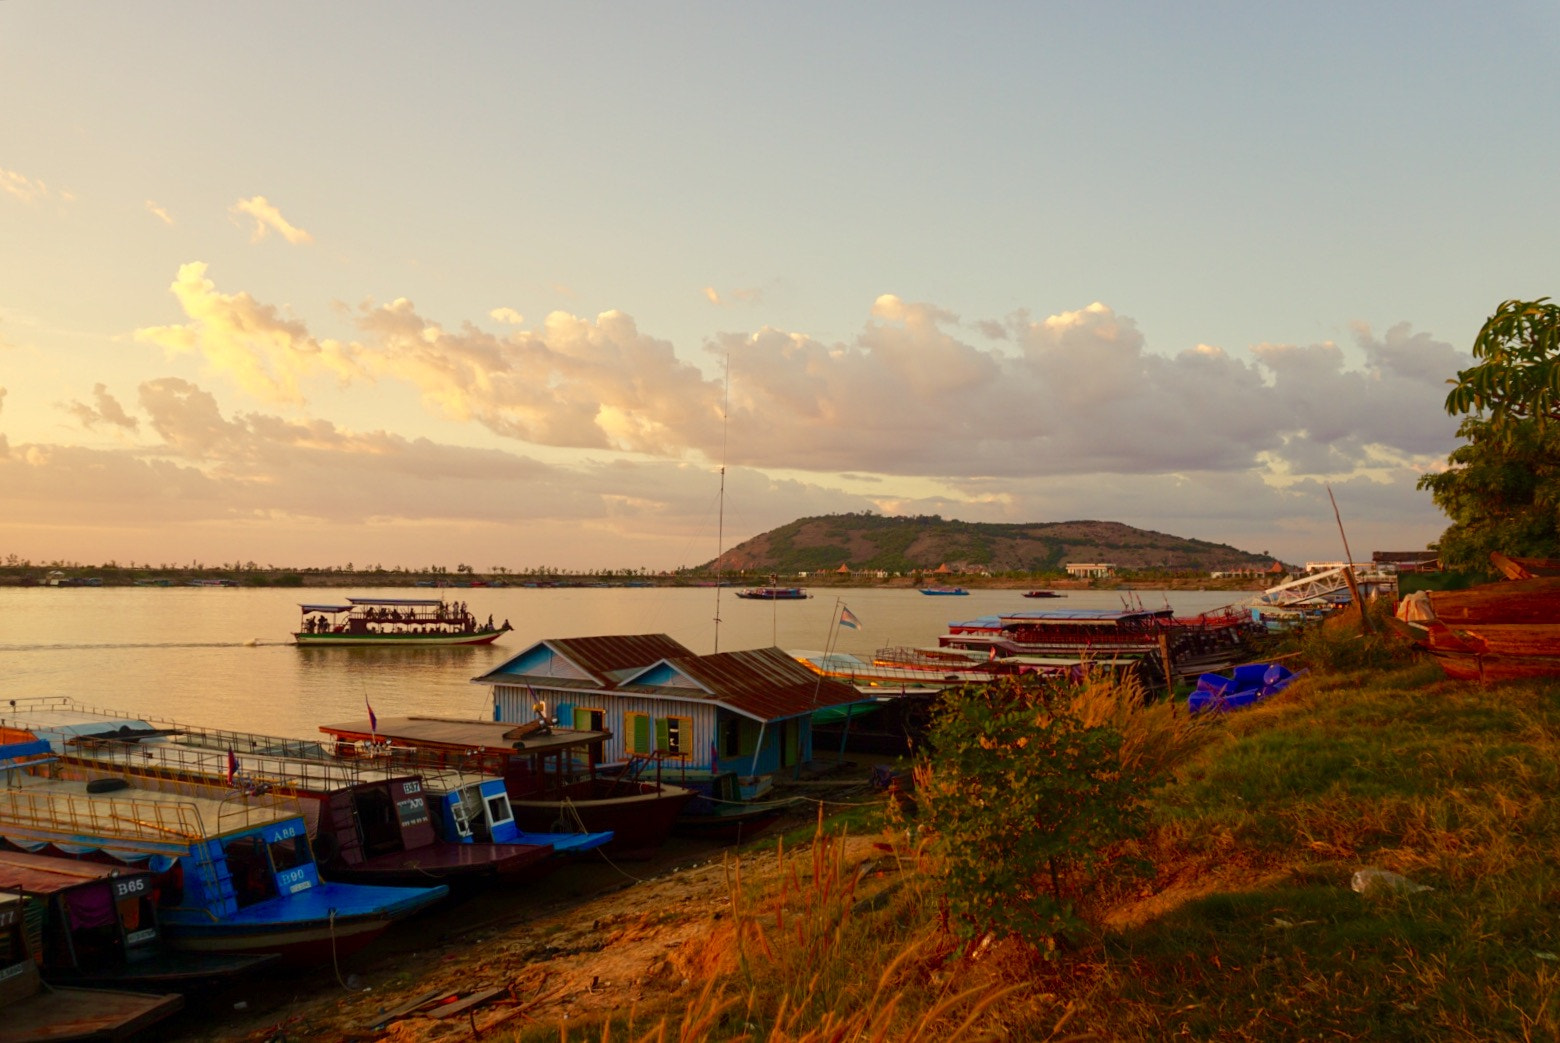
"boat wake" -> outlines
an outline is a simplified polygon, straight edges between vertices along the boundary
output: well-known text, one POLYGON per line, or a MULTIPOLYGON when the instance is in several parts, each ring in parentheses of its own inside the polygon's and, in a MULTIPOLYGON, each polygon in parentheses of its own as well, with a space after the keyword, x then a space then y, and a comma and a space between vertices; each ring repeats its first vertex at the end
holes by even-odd
POLYGON ((108 650, 135 649, 224 648, 276 646, 291 646, 293 642, 284 640, 265 640, 251 638, 243 641, 197 642, 55 643, 15 644, 0 644, 1 652, 108 650))

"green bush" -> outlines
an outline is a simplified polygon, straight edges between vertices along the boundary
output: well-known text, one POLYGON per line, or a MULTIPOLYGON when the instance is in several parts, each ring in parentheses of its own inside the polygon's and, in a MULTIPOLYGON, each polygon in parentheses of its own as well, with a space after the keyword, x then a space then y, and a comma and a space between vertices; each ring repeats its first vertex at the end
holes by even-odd
POLYGON ((1126 740, 1117 722, 1089 723, 1082 714, 1074 689, 1004 682, 947 691, 930 733, 929 750, 916 769, 917 803, 933 836, 952 929, 967 939, 989 932, 1016 937, 1049 952, 1057 940, 1087 925, 1078 908, 1105 865, 1119 862, 1121 842, 1142 835, 1149 771, 1139 761, 1123 756, 1126 740))

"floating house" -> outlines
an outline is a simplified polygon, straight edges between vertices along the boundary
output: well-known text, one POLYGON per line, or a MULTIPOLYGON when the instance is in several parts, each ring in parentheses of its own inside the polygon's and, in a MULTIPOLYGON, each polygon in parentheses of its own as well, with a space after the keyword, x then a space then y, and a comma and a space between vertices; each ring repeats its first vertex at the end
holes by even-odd
POLYGON ((472 682, 491 686, 494 720, 520 723, 534 720, 539 712, 555 719, 561 727, 607 732, 594 756, 600 765, 627 766, 651 759, 676 782, 686 775, 735 773, 743 782, 743 797, 760 794, 776 775, 799 770, 813 755, 812 716, 816 710, 858 703, 864 698, 854 687, 820 676, 777 647, 698 655, 665 634, 542 639, 472 682))

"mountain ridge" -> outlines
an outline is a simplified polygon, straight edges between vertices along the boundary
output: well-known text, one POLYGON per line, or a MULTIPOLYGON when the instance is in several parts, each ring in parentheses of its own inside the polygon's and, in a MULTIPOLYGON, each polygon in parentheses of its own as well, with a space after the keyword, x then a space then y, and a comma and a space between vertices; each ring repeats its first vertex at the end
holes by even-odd
POLYGON ((753 537, 722 553, 705 567, 726 572, 756 571, 789 574, 846 568, 851 571, 928 572, 944 567, 955 573, 1003 572, 1062 573, 1068 563, 1108 563, 1119 569, 1153 569, 1202 572, 1270 568, 1278 559, 1203 540, 1181 537, 1110 521, 1088 520, 1026 523, 988 523, 947 520, 939 516, 890 516, 862 513, 805 517, 753 537))

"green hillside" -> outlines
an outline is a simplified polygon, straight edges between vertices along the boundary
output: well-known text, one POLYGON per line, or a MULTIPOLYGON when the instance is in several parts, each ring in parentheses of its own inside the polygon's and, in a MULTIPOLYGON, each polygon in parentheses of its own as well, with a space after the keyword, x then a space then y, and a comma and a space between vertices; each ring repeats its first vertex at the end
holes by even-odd
POLYGON ((943 565, 956 572, 1061 572, 1068 562, 1106 562, 1123 569, 1145 568, 1203 571, 1264 568, 1274 563, 1273 558, 1198 539, 1189 539, 1103 520, 1008 524, 963 522, 934 516, 892 517, 861 513, 803 518, 743 542, 720 556, 721 571, 767 571, 783 574, 837 569, 843 564, 852 571, 879 570, 903 573, 934 570, 943 565))

